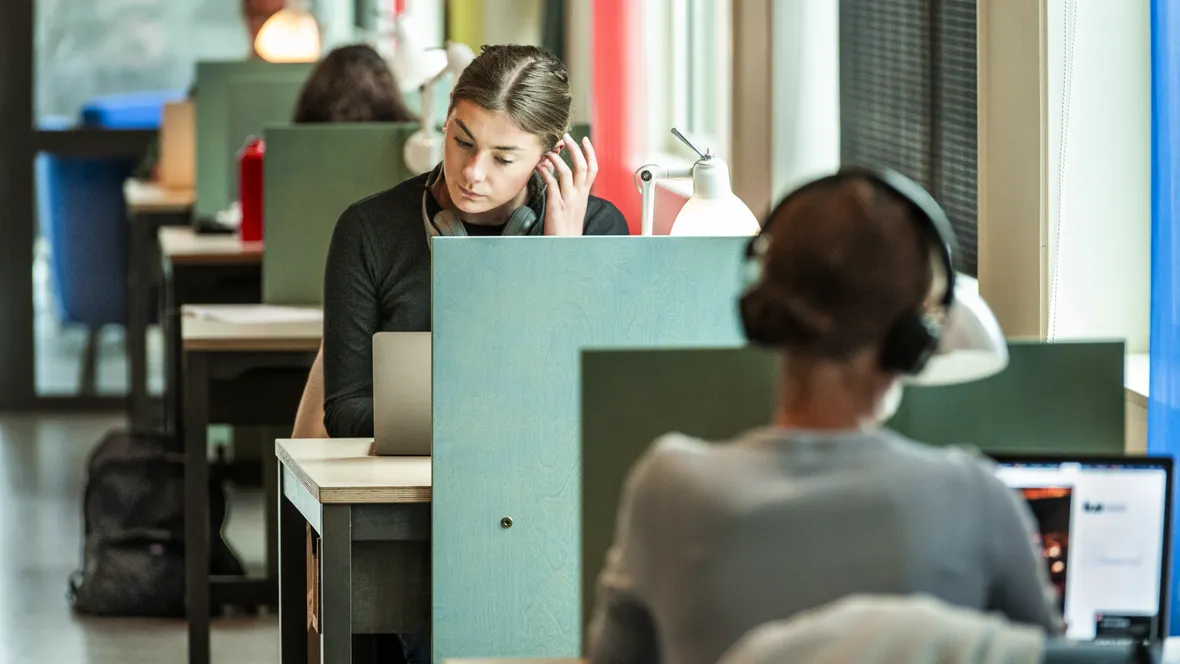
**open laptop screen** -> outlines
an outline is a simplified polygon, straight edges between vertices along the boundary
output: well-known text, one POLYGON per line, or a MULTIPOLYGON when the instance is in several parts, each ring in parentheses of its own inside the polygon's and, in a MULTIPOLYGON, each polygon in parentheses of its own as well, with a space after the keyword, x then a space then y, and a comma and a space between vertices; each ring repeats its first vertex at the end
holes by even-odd
POLYGON ((1171 460, 1152 458, 1089 459, 997 457, 997 476, 1009 486, 1021 492, 1029 504, 1039 527, 1041 544, 1051 580, 1057 590, 1061 609, 1068 626, 1066 637, 1078 640, 1120 640, 1128 638, 1163 638, 1166 625, 1166 575, 1169 541, 1171 460))

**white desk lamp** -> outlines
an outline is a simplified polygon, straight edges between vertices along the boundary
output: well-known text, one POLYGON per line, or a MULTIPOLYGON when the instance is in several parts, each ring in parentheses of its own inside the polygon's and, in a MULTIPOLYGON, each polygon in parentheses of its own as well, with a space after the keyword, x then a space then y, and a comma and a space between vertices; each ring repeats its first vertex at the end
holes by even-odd
POLYGON ((398 84, 403 92, 418 90, 424 84, 446 68, 447 64, 447 55, 442 49, 426 47, 414 36, 416 32, 408 16, 402 14, 395 19, 392 34, 385 33, 387 37, 391 36, 394 43, 394 50, 389 62, 398 84))
POLYGON ((407 139, 404 150, 404 158, 408 167, 415 173, 424 173, 435 167, 442 158, 443 136, 434 126, 433 110, 434 102, 433 88, 448 74, 452 76, 452 85, 457 81, 461 73, 475 57, 471 48, 462 43, 446 42, 446 67, 420 86, 421 109, 420 116, 420 129, 407 139))
POLYGON ((942 337, 938 348, 922 372, 915 376, 908 376, 894 383, 884 397, 876 415, 878 422, 885 422, 893 416, 901 405, 905 385, 936 386, 966 383, 983 379, 999 373, 1006 368, 1008 361, 1007 343, 993 312, 979 294, 977 281, 960 273, 956 277, 955 300, 944 323, 942 337))
POLYGON ((304 0, 288 0, 285 7, 274 14, 262 25, 255 39, 254 49, 262 59, 271 62, 291 63, 296 62, 314 62, 320 58, 322 47, 319 25, 315 17, 306 7, 304 0))
POLYGON ((955 299, 945 322, 939 347, 920 374, 906 379, 905 384, 933 386, 972 382, 997 374, 1006 368, 1009 359, 1007 343, 993 312, 979 294, 977 281, 963 274, 956 274, 955 299))
POLYGON ((689 169, 668 169, 655 164, 642 165, 635 173, 635 182, 642 198, 641 235, 652 235, 654 220, 654 186, 658 179, 692 179, 694 192, 677 216, 669 235, 698 236, 752 236, 759 232, 760 226, 750 209, 732 192, 728 168, 725 162, 709 151, 702 153, 674 127, 671 132, 701 157, 689 169))

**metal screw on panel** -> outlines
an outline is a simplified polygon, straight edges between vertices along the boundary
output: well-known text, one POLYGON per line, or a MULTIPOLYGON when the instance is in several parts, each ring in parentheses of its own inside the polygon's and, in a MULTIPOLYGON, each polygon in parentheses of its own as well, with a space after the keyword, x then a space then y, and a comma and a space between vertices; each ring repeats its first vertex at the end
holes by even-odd
POLYGON ((509 528, 513 525, 513 521, 511 517, 506 516, 501 519, 500 523, 501 527, 505 529, 509 528))

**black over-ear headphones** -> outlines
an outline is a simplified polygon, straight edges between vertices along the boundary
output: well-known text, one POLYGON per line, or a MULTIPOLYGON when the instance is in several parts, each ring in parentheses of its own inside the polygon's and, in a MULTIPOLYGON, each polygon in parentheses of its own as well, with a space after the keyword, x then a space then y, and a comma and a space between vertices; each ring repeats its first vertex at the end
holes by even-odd
MULTIPOLYGON (((531 189, 530 200, 513 212, 505 223, 502 236, 518 236, 539 235, 543 228, 543 213, 546 202, 546 189, 544 181, 538 174, 533 173, 528 185, 531 189), (538 215, 537 210, 543 211, 538 215)), ((458 214, 452 210, 441 209, 433 200, 429 190, 443 173, 441 162, 429 175, 424 185, 422 212, 428 238, 439 236, 463 236, 467 234, 458 214), (431 208, 436 209, 431 215, 431 208)))
POLYGON ((745 254, 747 274, 750 280, 742 297, 742 324, 748 341, 765 346, 781 346, 785 342, 759 318, 750 315, 747 304, 752 292, 761 286, 765 256, 772 237, 769 232, 774 218, 798 195, 814 186, 854 178, 866 178, 902 198, 912 206, 922 234, 937 254, 946 279, 945 289, 939 299, 940 312, 930 312, 922 305, 901 315, 886 334, 880 354, 880 368, 885 371, 912 375, 921 372, 938 347, 942 330, 940 314, 945 314, 954 303, 955 275, 953 260, 956 243, 954 232, 944 211, 926 190, 905 176, 891 170, 847 167, 835 174, 816 180, 797 189, 782 200, 768 218, 760 233, 749 241, 745 254))

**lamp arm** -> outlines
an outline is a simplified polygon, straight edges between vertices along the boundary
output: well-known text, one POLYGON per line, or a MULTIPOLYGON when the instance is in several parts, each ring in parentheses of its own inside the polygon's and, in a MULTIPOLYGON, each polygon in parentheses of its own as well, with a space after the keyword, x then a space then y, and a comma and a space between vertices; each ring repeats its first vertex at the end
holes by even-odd
POLYGON ((657 180, 664 179, 692 179, 692 168, 669 169, 656 164, 646 164, 637 169, 634 176, 635 187, 641 192, 641 235, 648 236, 653 235, 654 217, 654 187, 657 180))
POLYGON ((427 135, 432 134, 435 129, 433 121, 433 86, 436 81, 432 80, 424 84, 419 88, 421 113, 420 116, 420 131, 427 135))

